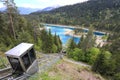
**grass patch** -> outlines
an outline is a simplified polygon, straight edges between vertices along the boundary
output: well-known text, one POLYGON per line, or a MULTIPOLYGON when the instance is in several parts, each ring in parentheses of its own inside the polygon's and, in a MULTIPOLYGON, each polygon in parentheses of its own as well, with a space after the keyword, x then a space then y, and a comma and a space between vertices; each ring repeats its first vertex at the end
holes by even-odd
POLYGON ((109 36, 105 35, 101 38, 105 40, 109 38, 107 37, 109 36))
POLYGON ((38 73, 29 78, 29 80, 61 80, 61 77, 58 75, 53 77, 49 76, 48 72, 43 72, 45 73, 40 73, 42 74, 38 73))
POLYGON ((2 69, 8 66, 9 64, 9 63, 6 56, 4 55, 5 54, 0 52, 0 69, 2 69))
POLYGON ((52 68, 50 68, 47 72, 39 73, 36 74, 29 79, 30 80, 90 80, 88 79, 93 80, 91 79, 95 80, 99 80, 97 79, 101 80, 105 80, 98 74, 94 73, 90 70, 90 68, 79 65, 72 63, 62 60, 58 61, 54 66, 53 64, 52 68))
POLYGON ((40 73, 37 73, 35 74, 28 79, 30 80, 42 80, 40 76, 40 73))
POLYGON ((8 66, 9 65, 8 61, 6 57, 0 57, 0 69, 2 69, 8 66))
POLYGON ((61 77, 59 75, 53 76, 51 77, 49 74, 49 72, 53 70, 57 72, 57 68, 53 67, 55 66, 61 63, 63 60, 59 60, 58 62, 57 60, 57 63, 53 65, 52 65, 51 69, 50 67, 47 72, 37 73, 30 77, 29 80, 61 80, 61 77))

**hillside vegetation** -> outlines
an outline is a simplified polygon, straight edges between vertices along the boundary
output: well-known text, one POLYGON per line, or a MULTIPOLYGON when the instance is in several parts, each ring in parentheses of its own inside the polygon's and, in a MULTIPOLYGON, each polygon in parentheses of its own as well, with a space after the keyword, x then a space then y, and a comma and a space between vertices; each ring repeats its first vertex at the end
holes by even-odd
POLYGON ((119 25, 120 27, 119 19, 120 21, 120 0, 89 0, 89 1, 82 3, 80 3, 73 5, 64 6, 51 11, 45 12, 35 12, 30 14, 33 15, 39 15, 41 23, 42 22, 49 23, 60 24, 73 25, 77 25, 81 26, 88 27, 91 25, 93 25, 95 29, 100 30, 106 30, 110 31, 119 32, 120 28, 119 25))
POLYGON ((94 48, 94 39, 92 35, 92 33, 89 35, 78 44, 76 45, 72 39, 67 50, 67 56, 74 59, 75 60, 79 61, 83 61, 93 65, 92 70, 93 68, 93 71, 97 72, 113 80, 119 80, 120 78, 120 60, 119 62, 120 56, 120 21, 119 23, 120 17, 120 0, 89 0, 89 1, 72 5, 64 6, 51 11, 45 12, 35 12, 30 14, 29 16, 39 16, 39 20, 42 22, 46 23, 59 24, 72 25, 76 25, 77 27, 81 26, 82 27, 89 27, 87 28, 93 27, 94 29, 104 31, 109 32, 109 36, 107 39, 108 44, 104 46, 102 48, 96 47, 98 48, 94 48))
MULTIPOLYGON (((56 53, 60 51, 62 47, 62 44, 60 39, 58 35, 54 35, 54 36, 52 35, 50 29, 48 33, 45 29, 43 29, 44 26, 41 24, 40 24, 38 20, 34 19, 31 20, 27 19, 23 16, 19 14, 15 6, 13 7, 8 8, 10 7, 8 7, 5 12, 0 12, 0 69, 6 67, 7 67, 8 63, 6 63, 7 59, 2 57, 4 56, 5 58, 4 52, 5 52, 19 44, 24 42, 27 43, 33 43, 35 47, 35 50, 40 51, 46 53, 56 53), (43 30, 40 30, 41 27, 43 30), (12 12, 9 12, 10 11, 12 12)), ((11 0, 10 3, 6 1, 5 3, 8 4, 12 5, 12 4, 14 0, 11 0)))
MULTIPOLYGON (((16 9, 14 12, 14 8, 12 8, 13 12, 14 13, 0 13, 0 53, 2 53, 0 56, 5 52, 18 44, 22 42, 26 42, 35 44, 35 49, 42 52, 47 53, 55 53, 60 52, 62 48, 62 44, 60 38, 55 34, 54 36, 52 35, 50 29, 48 32, 44 29, 40 31, 40 28, 43 28, 43 25, 40 25, 40 21, 42 23, 63 24, 68 25, 73 25, 90 28, 86 37, 81 37, 81 41, 77 44, 75 43, 73 39, 71 39, 69 44, 67 47, 66 52, 66 56, 73 59, 77 61, 82 61, 87 63, 91 65, 94 72, 102 74, 110 80, 120 80, 120 21, 119 23, 120 17, 120 0, 90 0, 88 1, 83 3, 79 3, 74 5, 70 5, 58 8, 54 10, 46 12, 38 12, 30 13, 32 14, 26 16, 22 16, 18 14, 16 9), (95 46, 95 36, 93 36, 93 29, 109 32, 108 38, 106 39, 106 43, 103 47, 95 46)), ((68 71, 66 67, 66 66, 62 68, 64 73, 70 72, 68 71), (66 68, 65 70, 68 72, 64 72, 64 68, 66 68)), ((0 68, 2 68, 5 66, 0 57, 1 62, 0 64, 0 68)), ((48 74, 46 75, 45 73, 45 77, 48 76, 48 79, 49 78, 48 74)), ((70 79, 74 79, 79 76, 75 76, 77 77, 75 77, 70 79)), ((74 70, 71 73, 70 75, 74 75, 72 73, 74 70)), ((4 60, 6 63, 6 59, 2 59, 4 60)), ((66 62, 63 66, 67 64, 66 62)), ((13 0, 12 0, 10 1, 15 1, 13 0)), ((6 9, 9 10, 9 9, 10 8, 6 9)), ((76 74, 79 72, 75 73, 76 74)))

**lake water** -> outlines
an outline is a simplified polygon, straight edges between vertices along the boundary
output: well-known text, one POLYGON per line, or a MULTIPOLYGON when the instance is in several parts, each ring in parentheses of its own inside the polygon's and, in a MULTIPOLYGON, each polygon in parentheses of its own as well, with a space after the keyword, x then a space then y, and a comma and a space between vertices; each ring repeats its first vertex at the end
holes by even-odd
MULTIPOLYGON (((74 28, 62 27, 58 26, 46 25, 45 26, 48 32, 50 28, 52 34, 54 35, 56 33, 58 35, 59 35, 63 45, 65 45, 71 37, 72 39, 73 37, 73 36, 66 35, 64 34, 66 30, 74 30, 74 28)), ((93 33, 98 36, 103 36, 104 34, 103 33, 95 32, 93 33)), ((74 42, 78 43, 80 39, 79 37, 74 37, 74 41, 74 42)), ((88 32, 88 30, 83 30, 86 32, 88 32)))

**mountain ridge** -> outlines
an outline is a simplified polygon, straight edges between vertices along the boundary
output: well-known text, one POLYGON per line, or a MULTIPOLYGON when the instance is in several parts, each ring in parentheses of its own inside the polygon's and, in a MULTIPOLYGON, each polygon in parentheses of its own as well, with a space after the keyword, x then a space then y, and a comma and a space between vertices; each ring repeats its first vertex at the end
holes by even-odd
MULTIPOLYGON (((35 12, 41 12, 39 13, 43 12, 47 12, 58 8, 61 6, 54 6, 50 7, 47 7, 37 11, 35 12)), ((34 12, 33 11, 33 13, 34 13, 34 12)))
MULTIPOLYGON (((42 9, 38 8, 34 8, 24 7, 19 7, 17 8, 20 14, 26 14, 27 15, 33 12, 41 12, 50 11, 59 7, 60 6, 50 6, 52 7, 47 7, 42 9)), ((5 7, 1 7, 3 8, 0 8, 0 11, 3 12, 4 12, 6 8, 5 7)))

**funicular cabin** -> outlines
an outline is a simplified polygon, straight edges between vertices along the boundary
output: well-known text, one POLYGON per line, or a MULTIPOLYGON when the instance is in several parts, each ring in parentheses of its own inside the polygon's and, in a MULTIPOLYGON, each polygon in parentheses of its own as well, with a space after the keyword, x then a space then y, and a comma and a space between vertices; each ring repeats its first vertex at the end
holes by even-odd
POLYGON ((35 45, 27 43, 26 43, 22 43, 18 45, 5 53, 8 59, 10 64, 11 64, 13 74, 19 75, 26 74, 30 75, 33 74, 38 71, 38 64, 36 58, 35 52, 33 46, 35 45))

